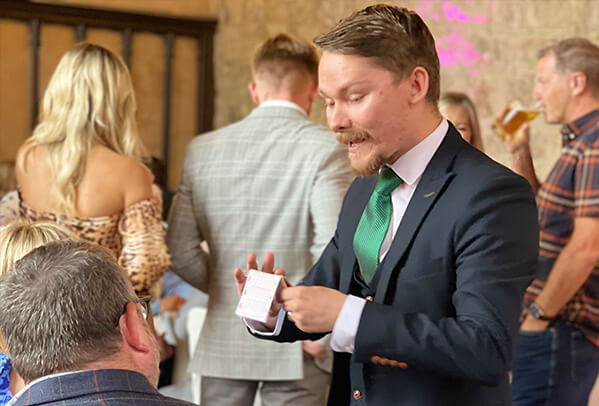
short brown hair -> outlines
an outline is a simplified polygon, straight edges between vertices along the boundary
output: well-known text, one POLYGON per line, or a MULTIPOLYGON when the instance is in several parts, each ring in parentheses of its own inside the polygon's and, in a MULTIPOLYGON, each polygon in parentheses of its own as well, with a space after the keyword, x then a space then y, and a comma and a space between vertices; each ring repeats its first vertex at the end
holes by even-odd
POLYGON ((420 66, 426 70, 429 76, 429 88, 427 94, 427 99, 436 105, 440 94, 440 65, 433 37, 428 28, 419 15, 409 9, 382 4, 376 4, 356 12, 340 22, 329 32, 315 38, 314 43, 324 51, 349 55, 359 55, 364 57, 375 58, 378 64, 395 73, 402 79, 408 75, 415 67, 420 66))
POLYGON ((252 72, 254 77, 267 73, 274 86, 278 86, 277 80, 280 83, 286 75, 292 72, 300 72, 306 74, 315 81, 313 82, 318 84, 318 68, 319 58, 315 47, 305 42, 293 38, 286 34, 282 33, 266 40, 257 50, 254 55, 252 66, 252 72))
POLYGON ((539 50, 539 60, 549 54, 554 54, 556 64, 556 68, 559 72, 566 73, 581 72, 586 76, 587 86, 591 94, 596 97, 599 97, 599 47, 587 39, 581 38, 568 38, 550 46, 539 50))
POLYGON ((118 323, 127 303, 136 301, 134 290, 126 274, 119 266, 109 251, 93 243, 73 240, 63 240, 49 243, 33 250, 18 261, 11 272, 6 273, 0 279, 0 330, 6 341, 6 345, 14 366, 26 382, 54 373, 84 369, 89 363, 117 354, 121 347, 122 339, 118 323))

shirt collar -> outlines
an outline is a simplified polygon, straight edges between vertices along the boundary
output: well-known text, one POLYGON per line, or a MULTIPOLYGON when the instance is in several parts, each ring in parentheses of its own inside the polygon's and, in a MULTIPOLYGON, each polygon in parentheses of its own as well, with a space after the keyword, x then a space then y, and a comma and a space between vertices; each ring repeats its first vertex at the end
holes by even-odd
POLYGON ((269 107, 286 107, 294 109, 299 111, 306 117, 308 116, 307 115, 305 111, 298 105, 290 101, 286 100, 269 100, 262 102, 258 107, 258 108, 269 107))
POLYGON ((599 119, 599 110, 594 110, 570 122, 563 125, 560 131, 562 136, 562 145, 565 145, 572 141, 590 125, 595 122, 596 123, 599 119))
POLYGON ((448 130, 448 121, 443 117, 440 123, 435 130, 415 146, 396 160, 393 164, 389 165, 400 178, 408 185, 412 185, 419 180, 445 136, 448 130))

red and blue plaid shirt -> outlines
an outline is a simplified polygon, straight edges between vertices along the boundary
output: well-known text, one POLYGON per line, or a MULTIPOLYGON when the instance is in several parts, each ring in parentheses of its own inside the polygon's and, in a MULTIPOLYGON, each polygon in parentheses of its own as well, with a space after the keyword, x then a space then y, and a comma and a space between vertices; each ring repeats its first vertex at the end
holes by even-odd
MULTIPOLYGON (((564 145, 559 159, 537 193, 537 201, 540 230, 539 276, 529 287, 525 296, 525 307, 533 301, 543 288, 544 282, 550 273, 557 258, 570 239, 576 217, 599 217, 599 110, 595 110, 564 126, 562 130, 564 145)), ((581 330, 589 340, 599 347, 599 265, 598 263, 585 283, 558 314, 557 319, 581 330)))

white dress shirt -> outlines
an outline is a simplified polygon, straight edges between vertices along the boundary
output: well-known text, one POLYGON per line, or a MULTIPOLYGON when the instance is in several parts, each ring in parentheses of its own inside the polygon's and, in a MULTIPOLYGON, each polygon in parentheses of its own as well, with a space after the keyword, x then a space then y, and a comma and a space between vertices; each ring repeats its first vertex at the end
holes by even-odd
POLYGON ((258 108, 275 106, 276 107, 286 107, 294 109, 299 111, 306 117, 307 117, 307 113, 298 105, 290 101, 286 100, 280 100, 276 99, 278 100, 268 100, 261 103, 258 107, 258 108))
MULTIPOLYGON (((386 235, 381 245, 379 262, 381 262, 389 250, 413 194, 416 189, 424 171, 443 140, 448 129, 448 121, 443 118, 438 126, 432 133, 389 166, 404 181, 391 193, 392 205, 392 220, 386 235)), ((331 337, 330 346, 334 351, 352 353, 354 350, 355 340, 361 316, 366 300, 356 296, 348 295, 334 325, 331 337)), ((274 330, 267 328, 261 323, 244 320, 253 332, 263 335, 279 335, 285 315, 283 308, 278 316, 274 330)))

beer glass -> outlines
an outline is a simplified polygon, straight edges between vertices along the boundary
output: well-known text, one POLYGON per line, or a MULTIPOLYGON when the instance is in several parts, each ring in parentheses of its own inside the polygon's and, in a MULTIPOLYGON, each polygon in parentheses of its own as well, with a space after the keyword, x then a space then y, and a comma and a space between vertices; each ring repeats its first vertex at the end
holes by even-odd
POLYGON ((495 120, 494 127, 495 129, 503 141, 509 141, 518 128, 524 123, 532 120, 540 113, 538 101, 533 108, 526 108, 517 100, 511 103, 500 117, 495 120))

